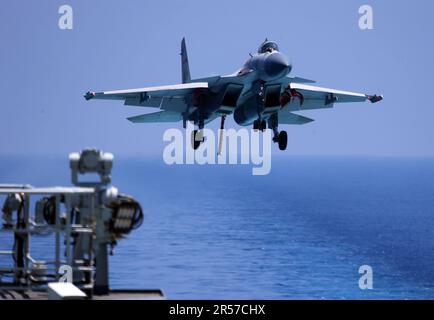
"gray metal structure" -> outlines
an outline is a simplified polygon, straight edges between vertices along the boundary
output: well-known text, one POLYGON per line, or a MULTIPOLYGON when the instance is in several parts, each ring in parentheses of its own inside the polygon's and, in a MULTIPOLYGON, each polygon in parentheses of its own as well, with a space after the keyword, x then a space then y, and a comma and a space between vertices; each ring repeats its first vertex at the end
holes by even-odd
POLYGON ((379 95, 369 95, 308 85, 316 81, 288 76, 292 69, 292 65, 275 42, 266 39, 260 46, 256 54, 251 54, 244 66, 231 75, 223 76, 216 76, 192 80, 185 41, 183 38, 181 48, 182 84, 163 86, 100 92, 89 92, 85 94, 86 100, 96 99, 119 100, 123 101, 126 106, 134 106, 158 108, 158 112, 145 114, 128 118, 133 123, 174 122, 183 121, 184 129, 188 121, 193 122, 200 129, 193 132, 193 145, 196 150, 202 141, 201 131, 204 125, 222 116, 221 128, 223 128, 225 117, 232 114, 236 123, 243 126, 253 125, 253 129, 262 131, 267 128, 272 129, 274 133, 273 141, 279 144, 280 150, 285 150, 287 146, 287 135, 285 131, 279 132, 278 128, 279 124, 292 124, 301 125, 314 121, 295 112, 304 110, 324 108, 332 108, 335 103, 356 102, 368 101, 375 103, 384 99, 379 95))
POLYGON ((0 291, 5 290, 32 291, 44 290, 49 282, 61 281, 65 276, 64 272, 72 271, 70 281, 89 295, 107 295, 109 290, 108 246, 114 246, 119 238, 136 228, 142 223, 143 215, 140 205, 133 198, 118 193, 116 188, 110 186, 113 155, 93 149, 86 149, 80 153, 70 154, 71 178, 75 187, 61 187, 37 188, 27 185, 0 185, 0 196, 6 197, 3 207, 3 223, 1 232, 10 234, 14 241, 13 250, 0 252, 3 258, 9 256, 12 261, 12 266, 0 266, 0 291), (31 249, 32 239, 38 235, 54 234, 53 259, 49 261, 40 261, 34 257, 31 249), (99 180, 93 181, 79 180, 88 173, 97 174, 99 180), (34 211, 30 206, 35 202, 34 211))

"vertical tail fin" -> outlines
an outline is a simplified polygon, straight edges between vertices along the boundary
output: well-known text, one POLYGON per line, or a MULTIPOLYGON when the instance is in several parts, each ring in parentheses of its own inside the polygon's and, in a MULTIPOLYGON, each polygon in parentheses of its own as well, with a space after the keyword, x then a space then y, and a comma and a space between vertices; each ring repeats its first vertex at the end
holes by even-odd
POLYGON ((191 77, 190 72, 189 63, 186 46, 185 39, 185 38, 182 39, 181 50, 181 55, 182 75, 182 83, 187 83, 191 81, 191 77))

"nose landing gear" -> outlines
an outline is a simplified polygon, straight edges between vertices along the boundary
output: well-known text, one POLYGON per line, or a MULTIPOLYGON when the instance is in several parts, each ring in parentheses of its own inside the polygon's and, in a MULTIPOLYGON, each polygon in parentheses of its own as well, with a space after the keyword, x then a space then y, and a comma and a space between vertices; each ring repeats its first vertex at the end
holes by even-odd
POLYGON ((253 129, 256 131, 260 130, 262 132, 266 130, 266 122, 267 121, 258 119, 253 122, 253 129))

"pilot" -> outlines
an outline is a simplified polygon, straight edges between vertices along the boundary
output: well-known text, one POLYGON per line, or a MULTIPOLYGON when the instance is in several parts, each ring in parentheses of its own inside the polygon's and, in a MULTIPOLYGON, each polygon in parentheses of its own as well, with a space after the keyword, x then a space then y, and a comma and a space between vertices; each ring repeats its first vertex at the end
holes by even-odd
POLYGON ((261 54, 268 52, 271 53, 274 51, 279 51, 278 45, 275 42, 266 40, 260 47, 258 50, 258 53, 261 54))

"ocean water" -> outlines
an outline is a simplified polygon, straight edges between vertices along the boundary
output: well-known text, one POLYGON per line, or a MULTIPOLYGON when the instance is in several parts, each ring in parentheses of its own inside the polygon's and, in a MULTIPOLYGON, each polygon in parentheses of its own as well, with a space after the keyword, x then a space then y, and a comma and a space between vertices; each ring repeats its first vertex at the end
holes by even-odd
MULTIPOLYGON (((251 166, 167 166, 159 159, 120 158, 115 160, 112 183, 122 191, 132 195, 141 202, 145 212, 145 220, 143 226, 120 242, 110 260, 111 287, 116 288, 161 288, 169 299, 434 299, 434 159, 409 158, 325 157, 274 157, 270 176, 251 176, 251 166), (373 267, 373 290, 361 290, 358 285, 360 275, 357 271, 362 264, 373 267)), ((30 183, 36 186, 68 185, 70 180, 67 158, 46 158, 0 157, 0 183, 13 182, 30 183)), ((0 248, 7 243, 5 237, 0 233, 0 248)))

